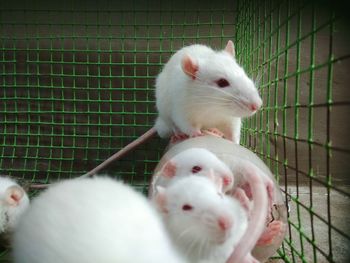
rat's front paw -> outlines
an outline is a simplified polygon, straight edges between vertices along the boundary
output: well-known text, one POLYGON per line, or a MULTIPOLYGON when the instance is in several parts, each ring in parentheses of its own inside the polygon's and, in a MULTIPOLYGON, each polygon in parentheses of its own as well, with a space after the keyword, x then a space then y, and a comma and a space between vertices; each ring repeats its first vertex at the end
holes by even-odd
POLYGON ((170 141, 171 143, 175 143, 188 139, 190 136, 184 133, 176 133, 178 134, 174 134, 171 138, 170 141))
POLYGON ((224 137, 224 135, 219 129, 215 128, 211 128, 209 129, 205 129, 203 130, 203 134, 213 135, 214 136, 222 138, 224 137))
POLYGON ((264 245, 268 245, 272 244, 275 237, 278 236, 283 233, 283 229, 284 223, 281 221, 278 220, 271 222, 267 227, 266 229, 257 242, 257 245, 261 246, 264 245))
POLYGON ((190 133, 190 137, 192 138, 202 136, 205 134, 203 133, 202 132, 202 131, 198 129, 199 130, 194 130, 190 133))

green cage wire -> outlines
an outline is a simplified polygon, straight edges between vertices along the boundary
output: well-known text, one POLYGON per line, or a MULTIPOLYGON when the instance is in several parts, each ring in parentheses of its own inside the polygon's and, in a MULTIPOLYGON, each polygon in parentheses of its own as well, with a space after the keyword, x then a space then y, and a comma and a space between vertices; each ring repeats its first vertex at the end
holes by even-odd
MULTIPOLYGON (((37 1, 3 1, 0 5, 0 99, 0 171, 26 183, 48 183, 79 176, 88 171, 153 126, 155 115, 154 81, 162 66, 176 50, 187 44, 202 43, 220 50, 230 38, 235 42, 237 59, 257 84, 264 103, 263 108, 243 125, 241 143, 259 155, 273 171, 289 206, 288 232, 282 246, 271 260, 278 262, 348 262, 350 242, 349 198, 350 144, 349 136, 350 91, 346 88, 349 82, 350 52, 349 29, 341 6, 334 6, 326 1, 255 1, 244 0, 237 2, 228 0, 206 1, 140 1, 60 1, 52 3, 37 1)), ((146 193, 153 169, 162 155, 167 142, 156 138, 143 145, 109 168, 108 172, 146 193)), ((0 249, 0 262, 10 262, 9 249, 0 249)))

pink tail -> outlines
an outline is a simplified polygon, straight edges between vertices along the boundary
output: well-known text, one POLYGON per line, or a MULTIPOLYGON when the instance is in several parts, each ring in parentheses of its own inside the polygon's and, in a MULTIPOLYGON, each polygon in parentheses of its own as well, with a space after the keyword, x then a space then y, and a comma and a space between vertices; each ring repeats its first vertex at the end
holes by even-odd
MULTIPOLYGON (((148 140, 156 135, 157 133, 156 129, 153 127, 150 129, 141 136, 111 156, 106 160, 93 169, 87 173, 81 176, 81 178, 88 177, 92 176, 96 174, 113 162, 119 159, 132 150, 148 140)), ((50 185, 48 184, 33 184, 29 187, 35 189, 42 189, 46 188, 50 185)))
POLYGON ((87 173, 81 176, 82 177, 88 177, 92 176, 100 171, 106 167, 113 162, 119 159, 132 150, 148 140, 156 135, 157 133, 156 129, 153 127, 150 129, 141 136, 114 154, 106 160, 93 169, 87 173))
POLYGON ((245 262, 245 258, 250 255, 250 253, 256 244, 264 230, 268 211, 268 197, 265 185, 263 181, 262 175, 259 175, 257 168, 249 164, 249 169, 246 169, 244 175, 247 181, 249 182, 252 193, 253 201, 253 206, 248 227, 244 235, 240 241, 227 261, 227 263, 238 263, 245 262))

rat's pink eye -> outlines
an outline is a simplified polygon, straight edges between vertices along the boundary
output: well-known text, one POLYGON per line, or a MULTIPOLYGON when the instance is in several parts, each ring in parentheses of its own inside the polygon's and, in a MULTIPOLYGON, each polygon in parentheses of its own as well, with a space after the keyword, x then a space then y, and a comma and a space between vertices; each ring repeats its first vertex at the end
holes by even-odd
POLYGON ((201 171, 203 169, 199 166, 193 166, 192 169, 192 173, 197 173, 201 171))
POLYGON ((191 205, 187 204, 186 204, 182 206, 182 210, 187 211, 194 209, 193 208, 191 205))
POLYGON ((223 88, 228 86, 230 85, 229 83, 226 79, 222 78, 218 80, 217 79, 216 83, 219 87, 223 88))

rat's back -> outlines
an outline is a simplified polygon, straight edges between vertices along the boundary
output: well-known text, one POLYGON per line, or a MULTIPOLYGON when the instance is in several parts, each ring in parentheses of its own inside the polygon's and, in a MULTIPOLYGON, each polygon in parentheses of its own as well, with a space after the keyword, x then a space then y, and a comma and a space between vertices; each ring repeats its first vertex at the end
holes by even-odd
POLYGON ((65 181, 53 186, 34 200, 31 209, 25 214, 20 222, 14 238, 14 252, 15 262, 37 263, 80 262, 127 262, 138 263, 145 262, 182 262, 172 247, 161 222, 156 213, 144 197, 127 186, 123 184, 107 178, 91 178, 65 181))
POLYGON ((178 108, 186 108, 185 104, 186 102, 188 83, 189 79, 187 75, 184 73, 181 65, 183 56, 187 54, 196 59, 200 62, 201 59, 209 57, 215 53, 210 47, 199 44, 196 44, 184 47, 175 53, 164 66, 156 80, 156 104, 159 116, 159 117, 156 123, 156 127, 158 132, 161 137, 167 137, 172 131, 171 129, 174 125, 173 121, 175 112, 177 112, 178 108))

